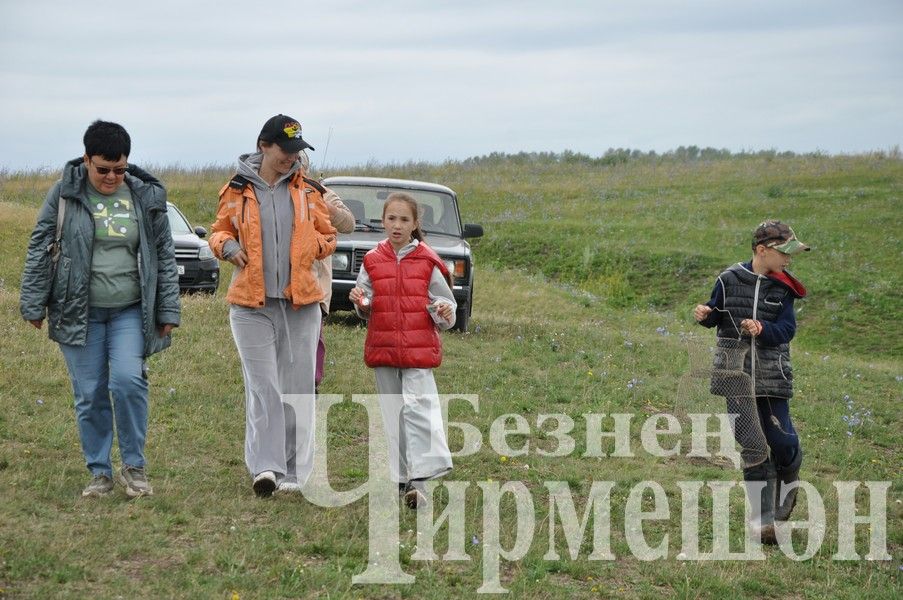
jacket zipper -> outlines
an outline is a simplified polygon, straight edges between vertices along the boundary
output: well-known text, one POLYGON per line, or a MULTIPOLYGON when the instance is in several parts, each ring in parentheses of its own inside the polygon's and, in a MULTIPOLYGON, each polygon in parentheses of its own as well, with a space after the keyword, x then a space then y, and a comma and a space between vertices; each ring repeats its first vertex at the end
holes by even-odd
MULTIPOLYGON (((756 395, 756 337, 751 335, 751 373, 752 393, 754 399, 756 395)), ((758 296, 762 277, 762 275, 757 275, 753 303, 752 319, 757 320, 758 296)))
POLYGON ((296 189, 298 189, 300 193, 300 201, 303 217, 301 219, 311 221, 307 197, 307 188, 294 184, 296 189))
POLYGON ((148 293, 145 282, 143 260, 145 254, 143 251, 146 245, 149 252, 149 241, 144 233, 144 221, 143 206, 139 207, 139 201, 134 199, 133 204, 138 225, 139 239, 139 248, 137 257, 139 282, 141 293, 142 332, 150 331, 150 334, 145 333, 145 342, 142 349, 143 358, 147 358, 147 335, 151 336, 156 335, 156 315, 153 307, 146 306, 146 300, 148 293), (152 314, 154 320, 148 329, 147 314, 152 314))
MULTIPOLYGON (((402 282, 403 284, 402 270, 400 264, 405 257, 398 257, 396 253, 396 321, 401 325, 396 328, 396 349, 400 349, 403 348, 403 339, 402 335, 403 325, 402 296, 402 282)), ((400 363, 401 355, 399 354, 398 358, 400 363)))

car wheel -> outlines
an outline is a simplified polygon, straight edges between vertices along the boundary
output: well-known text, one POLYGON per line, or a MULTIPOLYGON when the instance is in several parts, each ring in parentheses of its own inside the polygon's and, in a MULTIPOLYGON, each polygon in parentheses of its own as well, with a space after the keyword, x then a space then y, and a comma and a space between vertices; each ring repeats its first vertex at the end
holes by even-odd
POLYGON ((465 333, 468 331, 469 321, 469 312, 467 308, 463 308, 456 311, 456 321, 453 329, 465 333))
POLYGON ((456 320, 453 329, 465 333, 468 331, 471 312, 473 295, 472 296, 472 290, 468 297, 467 305, 458 308, 456 311, 456 320))

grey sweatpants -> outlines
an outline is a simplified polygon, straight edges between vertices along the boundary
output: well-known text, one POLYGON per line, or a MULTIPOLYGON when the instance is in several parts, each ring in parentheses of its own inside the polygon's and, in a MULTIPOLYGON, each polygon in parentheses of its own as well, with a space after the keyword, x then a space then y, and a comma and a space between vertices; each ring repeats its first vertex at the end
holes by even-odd
POLYGON ((451 453, 448 447, 436 385, 431 369, 401 369, 389 367, 376 367, 375 371, 377 389, 380 395, 380 404, 388 441, 390 475, 394 481, 401 483, 414 479, 429 479, 445 475, 452 467, 451 453))
POLYGON ((314 385, 315 357, 322 312, 317 303, 306 305, 295 311, 286 300, 267 298, 264 308, 254 309, 233 305, 230 310, 230 324, 241 361, 245 387, 246 417, 245 462, 252 476, 268 470, 276 473, 278 481, 305 483, 312 469, 315 424, 314 385))

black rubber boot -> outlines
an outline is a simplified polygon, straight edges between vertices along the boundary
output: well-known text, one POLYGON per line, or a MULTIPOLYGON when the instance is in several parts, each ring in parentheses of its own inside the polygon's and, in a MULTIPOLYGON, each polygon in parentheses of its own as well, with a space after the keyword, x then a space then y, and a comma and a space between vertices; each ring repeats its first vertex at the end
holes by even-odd
POLYGON ((755 535, 760 539, 761 543, 773 545, 777 544, 775 528, 775 507, 777 488, 777 474, 773 463, 770 457, 766 461, 758 465, 744 469, 744 479, 751 508, 751 514, 750 525, 755 535))
POLYGON ((779 480, 778 485, 777 503, 775 513, 775 520, 780 521, 787 521, 796 503, 798 487, 785 492, 784 486, 799 480, 799 472, 802 461, 802 450, 799 448, 795 457, 791 464, 785 467, 781 467, 777 469, 777 473, 779 480))

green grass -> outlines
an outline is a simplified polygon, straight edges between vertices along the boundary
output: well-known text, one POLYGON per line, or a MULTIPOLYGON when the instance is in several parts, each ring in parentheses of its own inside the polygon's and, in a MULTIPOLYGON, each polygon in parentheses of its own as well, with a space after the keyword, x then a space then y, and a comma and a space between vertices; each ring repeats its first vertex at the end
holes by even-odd
MULTIPOLYGON (((57 347, 18 317, 18 288, 27 239, 42 197, 55 177, 50 172, 0 175, 0 309, 0 597, 117 597, 262 598, 471 598, 482 583, 481 543, 485 538, 478 481, 521 481, 530 489, 536 512, 536 532, 528 553, 519 561, 501 561, 501 581, 514 598, 899 597, 903 541, 899 409, 903 384, 903 345, 899 322, 903 163, 879 157, 748 157, 716 161, 644 160, 602 165, 587 161, 488 160, 428 165, 367 166, 354 173, 435 180, 459 192, 465 221, 483 223, 487 234, 474 245, 479 264, 471 334, 445 334, 445 362, 436 373, 440 392, 480 394, 479 413, 459 401, 451 405, 450 420, 476 425, 484 443, 479 453, 458 459, 450 479, 471 482, 465 501, 467 562, 414 560, 416 517, 401 511, 401 566, 418 580, 414 585, 351 585, 368 563, 367 501, 327 510, 299 498, 259 501, 252 496, 243 460, 244 409, 241 376, 223 297, 184 297, 183 320, 171 349, 151 359, 151 418, 147 454, 156 497, 127 502, 123 494, 89 503, 78 496, 87 479, 80 453, 65 367, 57 347), (766 216, 786 219, 814 250, 796 261, 792 270, 808 285, 812 298, 800 303, 800 328, 794 343, 796 382, 794 416, 806 453, 803 477, 818 489, 826 505, 827 533, 815 557, 798 563, 769 548, 764 561, 680 561, 680 480, 739 480, 739 472, 685 456, 657 458, 642 450, 638 430, 649 414, 687 411, 686 384, 688 333, 711 339, 691 322, 690 307, 707 297, 714 277, 725 265, 748 258, 748 232, 766 216), (612 481, 611 561, 589 561, 589 536, 575 560, 557 534, 559 560, 548 560, 548 502, 544 481, 568 481, 580 515, 592 481, 612 481), (893 481, 887 509, 889 561, 836 561, 838 510, 833 481, 893 481), (654 479, 666 490, 672 519, 645 525, 650 545, 669 535, 668 559, 645 562, 632 557, 625 540, 624 505, 633 484, 654 479), (630 458, 586 458, 586 413, 634 413, 630 458), (513 449, 529 443, 528 455, 500 457, 489 444, 491 423, 508 412, 524 416, 530 433, 508 437, 513 449), (553 422, 537 428, 537 416, 556 412, 573 417, 575 450, 564 457, 542 457, 537 449, 554 450, 553 422), (870 416, 847 435, 845 395, 870 416)), ((363 407, 344 401, 329 413, 330 474, 333 487, 349 490, 367 480, 367 423, 363 407)), ((364 332, 347 313, 338 313, 325 328, 329 352, 324 393, 374 393, 373 375, 361 360, 364 332)), ((227 169, 160 170, 174 200, 195 224, 209 225, 227 169)), ((502 504, 502 546, 511 548, 514 511, 502 504)), ((703 498, 700 539, 711 543, 711 500, 703 498)), ((857 552, 867 553, 867 527, 858 526, 857 552)), ((444 529, 434 544, 440 556, 448 546, 444 529)), ((867 512, 867 497, 860 493, 857 510, 867 512)), ((462 437, 453 429, 451 447, 460 447, 462 437)))

